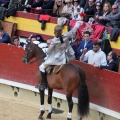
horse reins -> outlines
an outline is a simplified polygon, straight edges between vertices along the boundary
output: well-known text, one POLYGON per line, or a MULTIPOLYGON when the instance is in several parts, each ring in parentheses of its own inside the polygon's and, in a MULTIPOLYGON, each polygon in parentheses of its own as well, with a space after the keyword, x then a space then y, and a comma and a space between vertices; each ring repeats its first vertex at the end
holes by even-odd
POLYGON ((42 58, 43 56, 33 61, 29 62, 29 64, 34 64, 32 63, 36 62, 42 58))

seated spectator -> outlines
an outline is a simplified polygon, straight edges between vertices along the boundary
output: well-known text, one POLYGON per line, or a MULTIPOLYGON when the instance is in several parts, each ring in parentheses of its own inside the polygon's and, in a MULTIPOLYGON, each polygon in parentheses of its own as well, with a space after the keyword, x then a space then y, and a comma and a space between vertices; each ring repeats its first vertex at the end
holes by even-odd
POLYGON ((20 0, 19 3, 20 1, 19 7, 19 11, 23 11, 30 12, 31 9, 27 8, 26 9, 26 5, 30 4, 28 5, 30 5, 35 3, 39 1, 37 0, 20 0))
POLYGON ((21 43, 18 36, 14 36, 12 39, 13 45, 20 47, 24 47, 25 44, 22 42, 21 43))
POLYGON ((100 43, 96 42, 93 44, 93 49, 87 52, 87 50, 83 50, 83 53, 80 58, 80 61, 84 61, 88 63, 89 64, 96 66, 105 65, 107 64, 106 57, 105 53, 101 50, 100 45, 100 43))
POLYGON ((107 65, 103 65, 97 66, 95 64, 95 67, 99 67, 101 69, 105 68, 106 69, 111 70, 115 72, 118 72, 118 65, 117 54, 115 52, 111 51, 107 56, 107 65))
POLYGON ((54 0, 41 0, 36 3, 31 5, 29 5, 25 6, 28 8, 37 8, 35 9, 42 11, 40 13, 44 14, 48 14, 52 13, 54 4, 54 0))
POLYGON ((105 0, 105 1, 110 3, 111 5, 112 6, 116 0, 105 0))
POLYGON ((8 7, 9 8, 13 8, 18 7, 18 1, 16 0, 10 0, 8 7))
POLYGON ((80 6, 84 8, 86 3, 87 3, 88 0, 80 0, 80 6))
POLYGON ((80 8, 79 1, 80 0, 74 0, 73 2, 74 6, 73 4, 72 15, 72 19, 75 20, 80 20, 80 13, 84 13, 84 10, 81 6, 80 8))
POLYGON ((0 0, 0 7, 3 7, 8 8, 8 7, 10 0, 1 0, 3 1, 0 0))
POLYGON ((99 16, 103 15, 102 14, 102 3, 100 2, 96 2, 95 6, 96 4, 96 11, 94 17, 94 21, 98 23, 99 23, 98 15, 99 16))
POLYGON ((116 4, 118 7, 119 13, 120 11, 120 0, 117 0, 113 3, 116 4))
POLYGON ((99 16, 98 20, 99 18, 101 20, 102 19, 110 21, 106 24, 107 27, 116 28, 120 28, 120 12, 118 10, 118 6, 117 5, 113 5, 112 7, 112 11, 109 15, 105 16, 99 16))
MULTIPOLYGON (((41 36, 40 35, 34 36, 32 33, 29 38, 31 42, 32 42, 37 45, 41 48, 42 48, 43 52, 46 53, 48 48, 48 47, 47 43, 46 43, 41 40, 40 39, 41 36), (39 37, 39 38, 38 39, 38 37, 39 37)), ((48 40, 48 42, 49 42, 49 41, 48 40)))
POLYGON ((88 3, 85 5, 84 10, 85 14, 86 12, 85 22, 88 22, 90 17, 93 17, 95 13, 95 0, 88 0, 88 3))
POLYGON ((45 41, 41 35, 39 34, 36 35, 36 40, 41 42, 45 42, 45 41))
POLYGON ((10 37, 7 33, 3 31, 3 27, 0 26, 0 42, 3 43, 11 43, 11 41, 10 37))
POLYGON ((36 36, 32 35, 30 38, 30 40, 31 42, 36 41, 37 41, 36 36))
POLYGON ((61 16, 66 17, 69 19, 72 17, 72 11, 73 5, 72 4, 72 0, 65 0, 65 4, 66 4, 63 8, 61 16))
POLYGON ((60 17, 63 9, 64 5, 62 1, 63 0, 55 0, 54 6, 53 9, 53 13, 50 14, 51 16, 56 17, 60 17))
MULTIPOLYGON (((110 14, 111 10, 111 6, 109 2, 107 2, 103 5, 103 9, 102 16, 104 16, 104 17, 110 14)), ((100 20, 99 19, 99 24, 106 25, 107 21, 108 20, 102 20, 104 19, 100 20)), ((97 20, 99 16, 96 16, 97 20)))
POLYGON ((29 38, 32 43, 34 41, 45 42, 42 37, 42 36, 38 34, 39 35, 34 36, 36 35, 31 34, 29 38))
POLYGON ((87 32, 84 32, 84 39, 83 39, 78 47, 77 51, 78 57, 77 59, 79 60, 81 55, 82 55, 83 51, 87 51, 92 50, 93 47, 93 43, 91 39, 90 40, 90 35, 91 35, 89 31, 85 31, 87 32))
POLYGON ((81 41, 79 41, 81 40, 77 38, 77 31, 75 34, 74 33, 70 42, 70 44, 73 49, 74 50, 76 59, 78 58, 77 49, 81 41))

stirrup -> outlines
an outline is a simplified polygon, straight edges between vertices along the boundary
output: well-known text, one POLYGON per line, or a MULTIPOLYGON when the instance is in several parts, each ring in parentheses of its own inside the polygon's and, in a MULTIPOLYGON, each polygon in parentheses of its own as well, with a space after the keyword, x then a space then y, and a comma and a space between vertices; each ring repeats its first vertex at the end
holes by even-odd
POLYGON ((47 85, 45 84, 40 84, 39 88, 40 90, 44 90, 47 89, 47 85))

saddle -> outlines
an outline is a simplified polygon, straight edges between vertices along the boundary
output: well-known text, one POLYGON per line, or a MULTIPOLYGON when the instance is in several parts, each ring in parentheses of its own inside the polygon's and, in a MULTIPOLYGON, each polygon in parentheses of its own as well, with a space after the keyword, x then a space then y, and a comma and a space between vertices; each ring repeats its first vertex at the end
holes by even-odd
POLYGON ((58 74, 64 65, 63 63, 62 65, 54 66, 52 65, 47 67, 46 69, 46 73, 49 74, 52 72, 55 74, 58 74))

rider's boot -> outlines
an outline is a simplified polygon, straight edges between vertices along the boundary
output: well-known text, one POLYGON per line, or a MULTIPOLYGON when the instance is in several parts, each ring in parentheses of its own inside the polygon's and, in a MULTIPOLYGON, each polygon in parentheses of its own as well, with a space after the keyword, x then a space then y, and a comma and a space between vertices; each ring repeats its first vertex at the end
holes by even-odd
POLYGON ((42 79, 39 89, 41 90, 45 90, 47 87, 47 77, 45 72, 41 72, 42 79))

